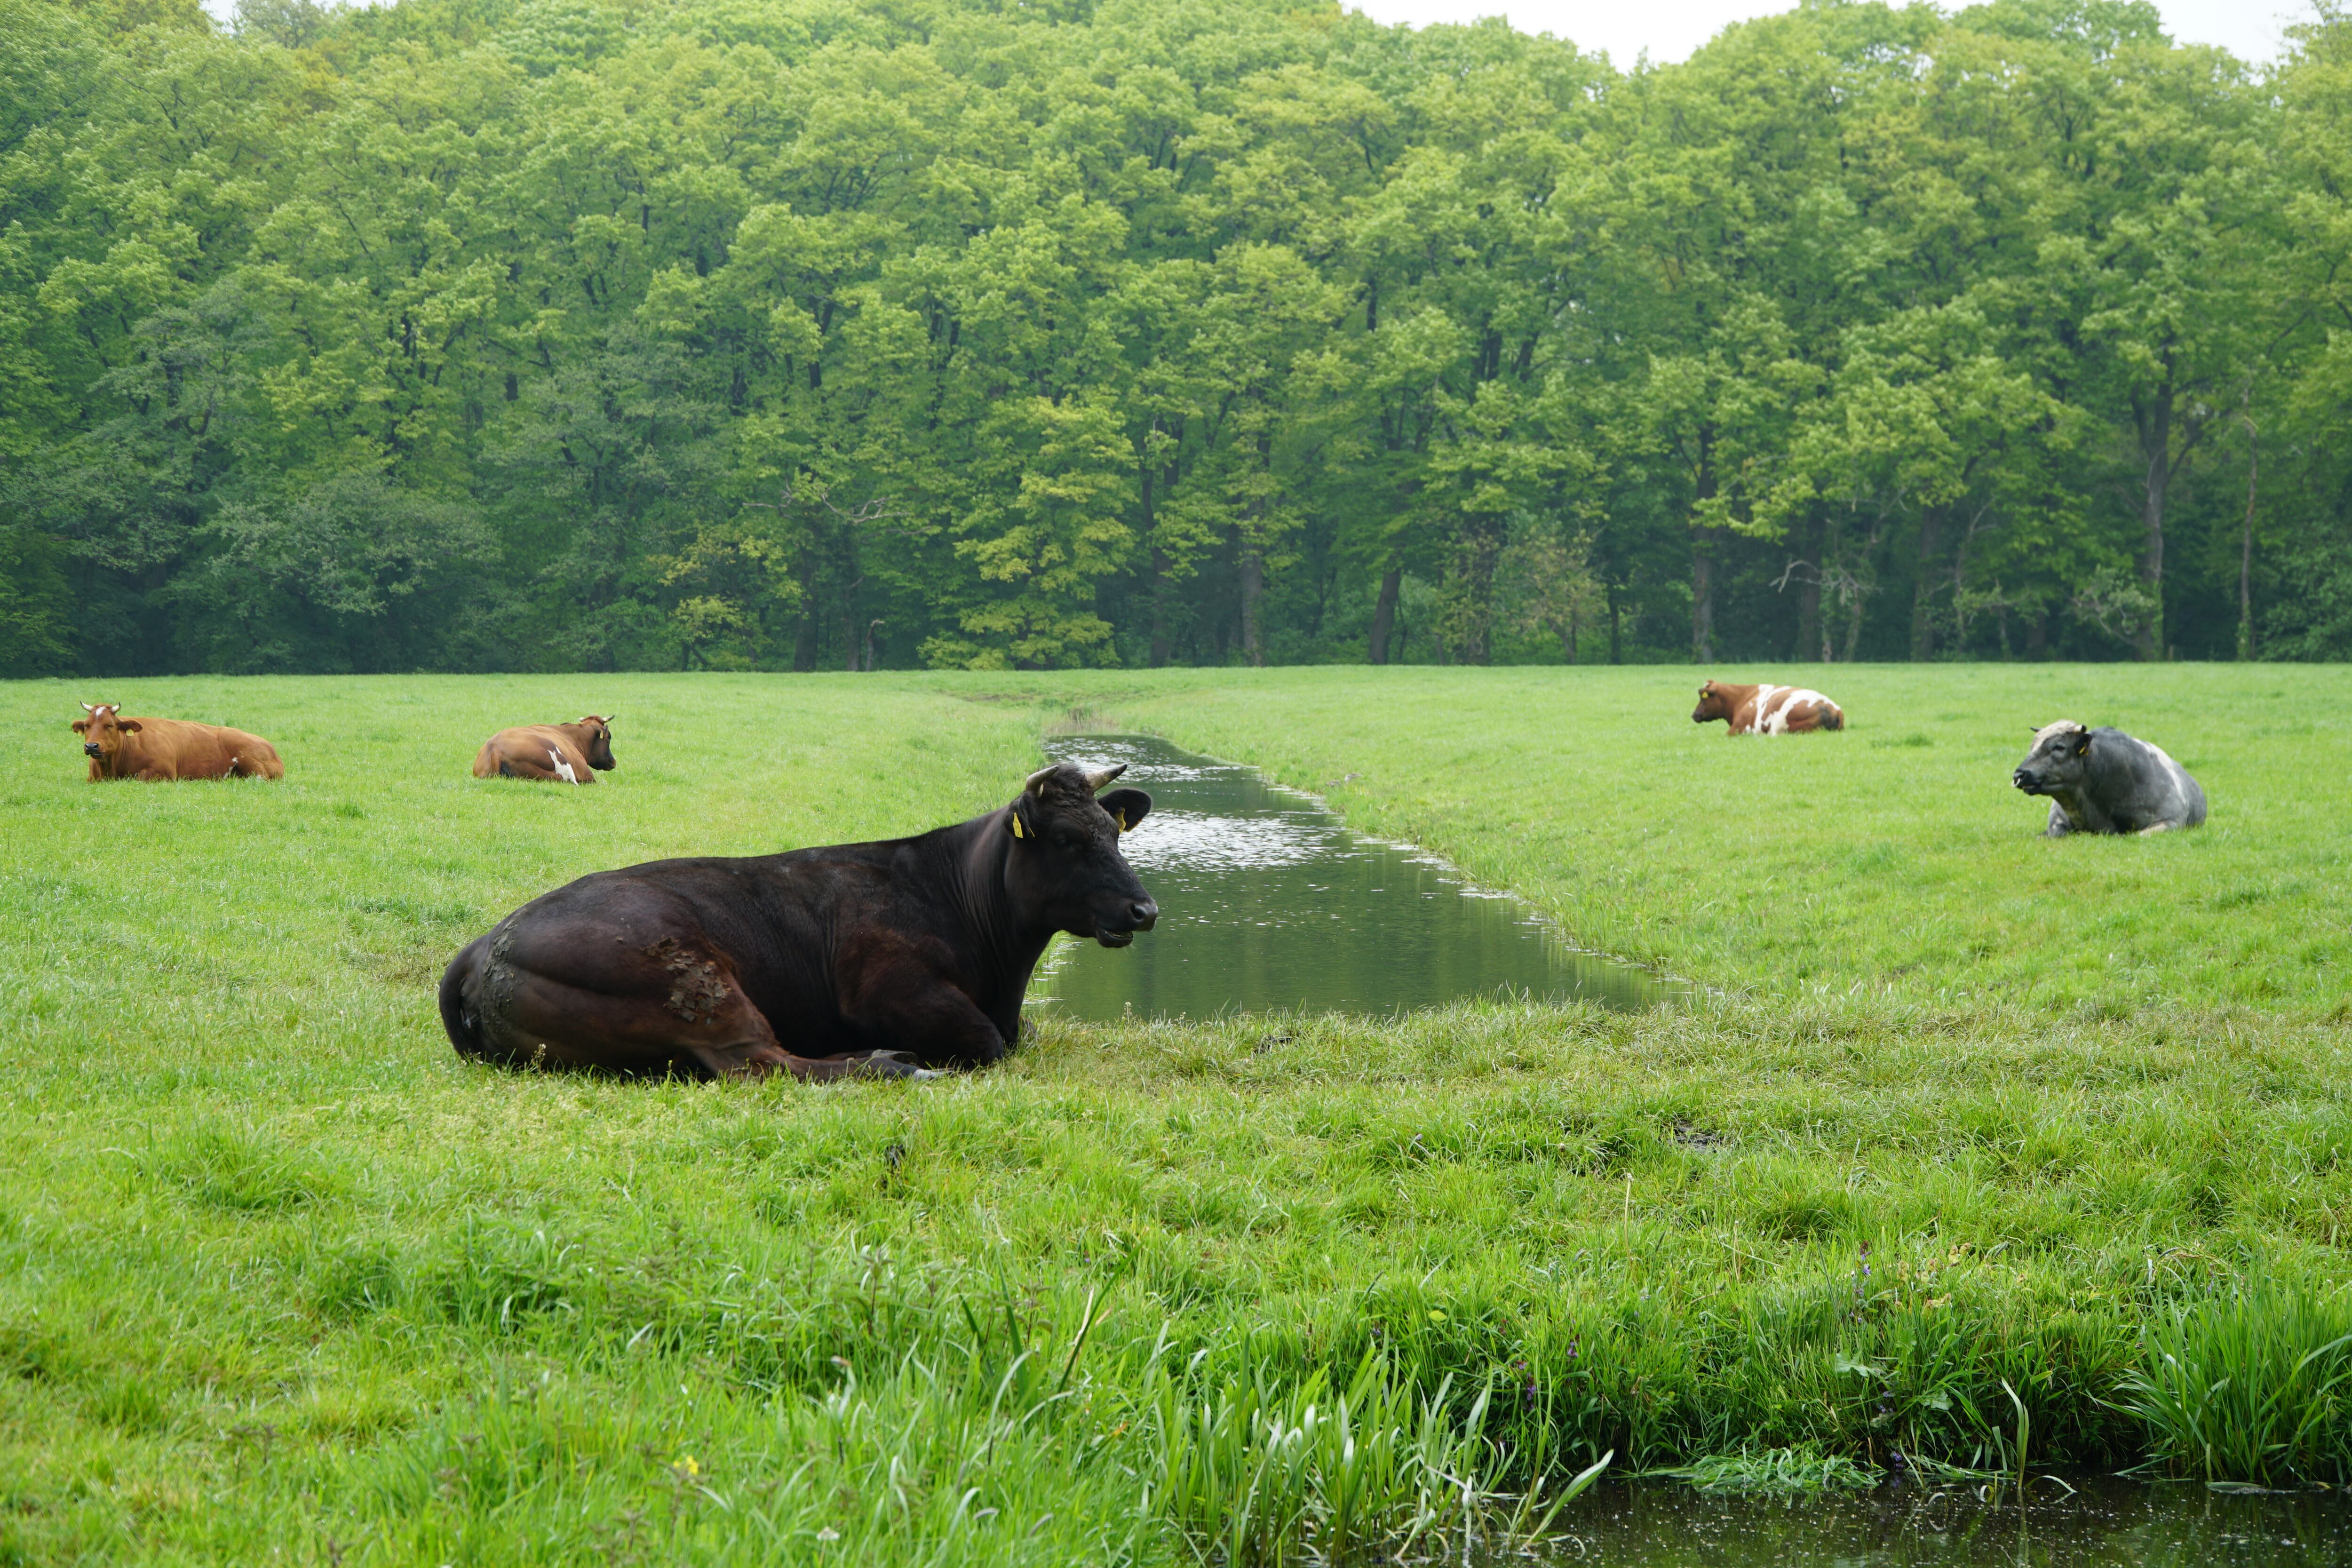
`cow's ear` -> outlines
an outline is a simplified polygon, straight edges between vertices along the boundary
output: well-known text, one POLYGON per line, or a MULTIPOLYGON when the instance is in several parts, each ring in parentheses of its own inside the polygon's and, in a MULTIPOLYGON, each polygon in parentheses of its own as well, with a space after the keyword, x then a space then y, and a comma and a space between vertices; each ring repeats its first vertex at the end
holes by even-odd
POLYGON ((89 720, 74 721, 69 727, 75 733, 86 733, 89 728, 89 720))
POLYGON ((1024 823, 1022 801, 1017 800, 1008 811, 1008 820, 1012 836, 1016 838, 1030 838, 1034 837, 1034 830, 1024 823))
POLYGON ((138 721, 119 721, 119 728, 127 732, 137 732, 142 730, 142 726, 138 721))
POLYGON ((2091 735, 2087 730, 2076 732, 2074 750, 2077 756, 2085 755, 2091 745, 2091 735))
POLYGON ((1115 820, 1122 832, 1130 831, 1143 821, 1151 808, 1151 798, 1146 792, 1133 788, 1120 788, 1097 796, 1097 801, 1115 820))

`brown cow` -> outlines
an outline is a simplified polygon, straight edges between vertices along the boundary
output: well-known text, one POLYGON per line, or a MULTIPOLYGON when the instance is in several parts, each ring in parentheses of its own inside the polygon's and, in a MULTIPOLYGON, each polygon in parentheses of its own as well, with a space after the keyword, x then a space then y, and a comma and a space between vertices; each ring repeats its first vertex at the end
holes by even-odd
POLYGON ((1700 701, 1691 716, 1695 723, 1727 719, 1729 735, 1754 733, 1767 735, 1841 730, 1845 726, 1842 709, 1832 700, 1812 689, 1768 684, 1735 685, 1709 679, 1700 689, 1700 701))
POLYGON ((516 727, 502 731, 483 744, 473 763, 472 772, 477 778, 509 777, 584 784, 595 783, 592 771, 609 771, 617 765, 610 748, 610 716, 591 715, 570 723, 516 727))
POLYGON ((283 778, 284 767, 274 747, 266 740, 238 730, 198 722, 149 717, 121 718, 119 704, 83 705, 89 716, 70 727, 82 736, 90 783, 131 777, 149 782, 237 777, 283 778))

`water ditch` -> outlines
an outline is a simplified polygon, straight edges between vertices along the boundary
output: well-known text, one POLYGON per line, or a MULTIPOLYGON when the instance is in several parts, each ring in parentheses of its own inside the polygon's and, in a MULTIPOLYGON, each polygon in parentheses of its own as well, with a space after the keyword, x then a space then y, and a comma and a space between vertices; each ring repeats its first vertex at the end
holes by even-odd
POLYGON ((1049 736, 1044 747, 1051 758, 1096 768, 1127 763, 1125 779, 1153 795, 1152 814, 1128 837, 1123 848, 1162 910, 1157 928, 1123 951, 1065 939, 1048 952, 1030 1000, 1072 1017, 1097 1022, 1132 1016, 1204 1019, 1233 1012, 1293 1010, 1387 1016, 1467 998, 1513 995, 1640 1010, 1671 1000, 1680 988, 1638 967, 1571 947, 1544 918, 1514 897, 1478 889, 1449 864, 1425 852, 1359 836, 1314 798, 1273 784, 1252 769, 1187 752, 1155 737, 1126 733, 1049 736))
POLYGON ((1626 1564, 1630 1568, 1752 1568, 1795 1563, 1835 1564, 1839 1568, 1963 1568, 1996 1564, 2053 1568, 2280 1568, 2352 1563, 2352 1500, 2345 1492, 2228 1493, 2193 1483, 2153 1483, 2106 1476, 2072 1476, 2063 1483, 2037 1476, 2022 1499, 2016 1489, 1901 1481, 1866 1491, 1801 1497, 1712 1496, 1681 1486, 1645 1483, 1601 1487, 1571 1505, 1559 1522, 1568 1538, 1540 1559, 1554 1568, 1575 1564, 1626 1564))

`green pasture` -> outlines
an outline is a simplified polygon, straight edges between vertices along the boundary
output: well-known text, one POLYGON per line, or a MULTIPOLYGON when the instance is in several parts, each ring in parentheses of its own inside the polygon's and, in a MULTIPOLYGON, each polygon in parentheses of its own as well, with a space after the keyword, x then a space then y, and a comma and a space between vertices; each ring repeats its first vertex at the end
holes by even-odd
POLYGON ((1880 1469, 1904 1457, 1976 1468, 2131 1463, 2268 1480, 2352 1480, 2347 1226, 2345 792, 2352 745, 2316 668, 1942 667, 1832 671, 1853 728, 1840 735, 1737 742, 1687 722, 1697 674, 1651 669, 1197 671, 1050 676, 333 678, 0 685, 0 1561, 1156 1563, 1264 1561, 1465 1526, 1493 1532, 1606 1452, 1622 1473, 1782 1449, 1880 1469), (1548 909, 1574 937, 1701 983, 1691 1005, 1646 1015, 1486 1004, 1394 1021, 1244 1017, 1202 1026, 1054 1024, 1004 1068, 934 1085, 635 1085, 461 1065, 439 1032, 431 987, 448 954, 516 903, 583 871, 680 852, 745 853, 915 830, 1002 803, 1055 725, 1135 725, 1317 790, 1368 831, 1427 844, 1548 909), (2113 721, 2167 746, 2208 788, 2210 826, 2155 839, 2041 841, 2042 808, 2007 787, 2031 723, 2113 721), (284 784, 87 786, 69 721, 80 699, 239 725, 278 742, 284 784), (492 728, 614 710, 619 769, 588 790, 470 779, 470 755, 492 728))

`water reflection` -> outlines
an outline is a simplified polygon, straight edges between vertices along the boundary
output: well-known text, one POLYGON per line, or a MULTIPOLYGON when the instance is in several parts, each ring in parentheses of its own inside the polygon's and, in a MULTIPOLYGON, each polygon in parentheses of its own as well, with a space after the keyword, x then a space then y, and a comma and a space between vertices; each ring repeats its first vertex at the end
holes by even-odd
POLYGON ((1049 739, 1049 755, 1091 767, 1128 763, 1126 779, 1153 795, 1152 814, 1125 839, 1124 849, 1163 910, 1157 928, 1123 951, 1064 941, 1050 954, 1032 995, 1087 1020, 1135 1016, 1205 1017, 1236 1010, 1302 1009, 1384 1015, 1466 997, 1510 993, 1560 999, 1580 997, 1627 1009, 1655 1005, 1667 990, 1650 973, 1569 948, 1518 900, 1472 888, 1438 858, 1356 836, 1314 801, 1271 785, 1252 770, 1193 755, 1150 736, 1081 735, 1049 739))
POLYGON ((2352 1501, 2342 1492, 2230 1496, 2193 1484, 2145 1484, 2112 1478, 2072 1478, 2073 1496, 2056 1482, 2038 1479, 2022 1507, 2013 1489, 1988 1500, 1966 1487, 1888 1486, 1868 1493, 1788 1501, 1754 1498, 1710 1498, 1681 1487, 1637 1485, 1601 1489, 1573 1504, 1560 1525, 1570 1536, 1550 1563, 1618 1563, 1646 1568, 1733 1568, 1787 1563, 1838 1564, 1842 1568, 1951 1568, 1978 1564, 2032 1564, 2035 1568, 2179 1568, 2220 1563, 2258 1568, 2352 1563, 2352 1501))

